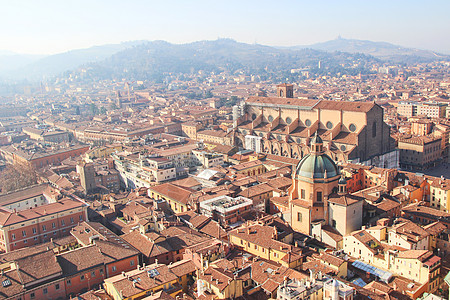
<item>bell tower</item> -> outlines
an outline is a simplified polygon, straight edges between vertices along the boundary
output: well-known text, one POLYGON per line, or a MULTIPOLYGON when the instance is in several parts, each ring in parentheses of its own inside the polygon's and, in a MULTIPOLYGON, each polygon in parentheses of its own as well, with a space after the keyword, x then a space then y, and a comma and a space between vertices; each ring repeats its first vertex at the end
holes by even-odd
POLYGON ((338 193, 339 195, 343 195, 347 194, 347 182, 344 176, 342 174, 341 177, 338 182, 338 193))
POLYGON ((320 224, 324 225, 328 223, 328 196, 334 192, 338 187, 338 183, 340 176, 338 168, 334 161, 325 152, 323 146, 323 141, 317 133, 311 140, 311 152, 302 159, 298 164, 296 169, 293 174, 292 179, 293 182, 289 191, 289 201, 291 213, 291 225, 294 230, 310 235, 312 232, 312 224, 320 224))
POLYGON ((277 97, 286 98, 293 98, 293 86, 292 84, 288 84, 285 83, 277 85, 277 97))

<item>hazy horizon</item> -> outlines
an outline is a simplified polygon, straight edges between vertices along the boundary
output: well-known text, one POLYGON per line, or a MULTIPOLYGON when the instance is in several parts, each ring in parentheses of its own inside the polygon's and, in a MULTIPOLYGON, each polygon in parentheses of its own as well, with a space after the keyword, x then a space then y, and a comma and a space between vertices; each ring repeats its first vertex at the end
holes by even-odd
POLYGON ((171 43, 180 44, 204 40, 215 40, 220 37, 233 39, 240 42, 261 44, 271 46, 286 46, 309 45, 335 39, 339 35, 346 39, 354 39, 385 42, 409 48, 414 48, 446 53, 450 53, 450 40, 445 38, 450 30, 450 23, 446 14, 450 6, 450 1, 378 1, 374 2, 348 1, 322 1, 316 4, 309 1, 238 1, 214 2, 203 0, 183 1, 179 0, 157 1, 134 0, 126 3, 117 0, 105 1, 59 1, 53 0, 33 1, 20 0, 3 3, 2 8, 6 13, 0 20, 1 36, 0 51, 8 50, 17 53, 47 55, 108 44, 118 44, 125 41, 154 40, 164 40, 171 43))
MULTIPOLYGON (((231 37, 217 37, 216 39, 204 40, 196 40, 178 43, 165 40, 134 40, 120 41, 115 43, 99 44, 88 45, 88 46, 81 48, 76 48, 65 50, 61 52, 53 53, 22 53, 16 52, 6 49, 0 49, 0 55, 25 55, 46 56, 55 55, 65 53, 72 51, 87 49, 95 47, 99 47, 107 45, 115 45, 125 43, 129 43, 140 42, 144 43, 146 42, 163 41, 171 43, 176 45, 187 44, 202 41, 214 41, 220 39, 229 39, 234 40, 241 43, 253 44, 256 42, 250 43, 251 42, 241 41, 237 40, 231 37)), ((381 40, 380 41, 376 41, 364 39, 353 39, 340 36, 329 40, 319 41, 315 43, 311 44, 280 45, 271 45, 259 43, 256 43, 260 45, 282 48, 286 48, 295 47, 305 46, 305 47, 338 39, 339 37, 346 40, 357 40, 374 42, 387 42, 381 40)), ((409 48, 414 48, 420 50, 427 50, 437 52, 443 54, 450 54, 450 50, 448 51, 441 51, 433 49, 425 48, 410 47, 402 45, 397 44, 392 44, 398 46, 409 48)))

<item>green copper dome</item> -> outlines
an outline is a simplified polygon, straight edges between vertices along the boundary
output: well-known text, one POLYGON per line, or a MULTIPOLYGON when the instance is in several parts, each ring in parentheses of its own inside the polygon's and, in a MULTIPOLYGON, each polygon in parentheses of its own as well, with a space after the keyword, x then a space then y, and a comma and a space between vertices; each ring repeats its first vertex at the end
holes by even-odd
POLYGON ((328 155, 324 154, 318 155, 314 153, 305 156, 299 163, 297 166, 295 174, 301 176, 309 178, 328 178, 333 177, 338 175, 339 173, 338 169, 335 163, 328 155), (326 177, 324 176, 326 172, 326 177))

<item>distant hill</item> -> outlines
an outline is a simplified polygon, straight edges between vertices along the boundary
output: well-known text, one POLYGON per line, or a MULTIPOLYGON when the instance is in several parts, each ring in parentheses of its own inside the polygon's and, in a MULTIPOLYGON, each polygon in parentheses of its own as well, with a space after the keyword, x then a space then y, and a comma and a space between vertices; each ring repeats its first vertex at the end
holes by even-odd
POLYGON ((396 63, 413 63, 440 60, 450 60, 450 56, 431 51, 407 48, 387 43, 338 38, 334 40, 307 46, 283 47, 273 47, 256 44, 241 43, 230 39, 220 39, 213 41, 201 41, 185 44, 173 44, 163 41, 137 41, 91 47, 43 57, 22 55, 0 51, 0 83, 7 84, 22 80, 34 82, 63 75, 82 80, 120 79, 137 80, 155 80, 160 82, 167 73, 188 73, 202 71, 221 71, 250 73, 260 75, 262 80, 289 77, 291 69, 307 69, 311 74, 322 75, 368 73, 373 63, 381 61, 390 61, 396 63), (322 68, 318 68, 319 60, 322 68))
POLYGON ((361 40, 338 38, 337 39, 311 45, 290 47, 292 49, 301 49, 308 48, 330 52, 337 51, 352 53, 362 53, 367 55, 371 55, 380 59, 400 63, 406 63, 429 62, 439 60, 450 60, 450 55, 441 54, 430 50, 421 50, 412 48, 408 48, 384 42, 376 42, 365 40, 361 40))
POLYGON ((22 68, 29 64, 33 63, 42 58, 46 55, 34 55, 20 54, 8 51, 0 51, 0 74, 9 72, 17 69, 22 68))
POLYGON ((87 63, 103 60, 120 51, 143 42, 139 41, 127 42, 117 44, 112 44, 90 47, 92 48, 73 50, 58 54, 46 56, 37 56, 13 54, 0 55, 0 77, 7 78, 13 80, 17 79, 40 80, 54 76, 66 71, 76 68, 87 63))
POLYGON ((342 69, 342 72, 349 72, 343 66, 354 68, 354 64, 359 64, 360 70, 353 70, 356 74, 365 68, 367 63, 372 63, 377 60, 373 57, 360 54, 338 53, 329 53, 322 51, 310 49, 281 49, 264 45, 240 43, 230 39, 220 39, 213 41, 202 41, 186 44, 173 44, 162 41, 147 42, 116 53, 103 61, 83 66, 88 71, 83 74, 76 70, 73 74, 84 78, 99 79, 126 78, 133 80, 153 79, 157 80, 161 78, 164 73, 190 73, 202 70, 209 72, 227 71, 232 73, 238 71, 246 73, 266 74, 275 72, 286 73, 295 68, 315 68, 320 60, 322 65, 334 70, 342 69))

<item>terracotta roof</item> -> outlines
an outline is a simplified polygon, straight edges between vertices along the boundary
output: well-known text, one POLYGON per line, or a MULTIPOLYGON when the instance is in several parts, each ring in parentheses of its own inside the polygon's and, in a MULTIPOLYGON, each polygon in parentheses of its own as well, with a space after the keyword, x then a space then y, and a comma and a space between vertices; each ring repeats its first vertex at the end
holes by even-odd
POLYGON ((57 202, 39 206, 27 210, 21 211, 15 212, 17 213, 0 210, 0 225, 6 226, 22 222, 33 219, 39 218, 44 216, 85 206, 85 204, 68 198, 64 198, 57 202))
POLYGON ((425 238, 429 236, 429 233, 424 229, 420 226, 411 221, 406 219, 401 218, 397 220, 397 223, 392 226, 389 230, 394 232, 399 235, 404 235, 402 236, 406 237, 407 241, 411 243, 416 243, 425 238))
POLYGON ((203 280, 216 287, 221 291, 222 291, 229 285, 232 280, 234 280, 234 276, 231 272, 223 270, 223 269, 215 267, 209 266, 203 273, 199 274, 199 279, 203 280))
POLYGON ((364 200, 364 198, 357 196, 349 194, 343 195, 335 194, 331 194, 330 196, 329 194, 328 202, 330 202, 336 204, 345 206, 349 206, 364 200))
POLYGON ((329 225, 326 225, 322 227, 322 230, 330 237, 335 241, 338 242, 343 240, 343 236, 334 228, 329 225))
POLYGON ((365 230, 360 230, 352 233, 351 235, 354 237, 373 253, 377 253, 377 249, 383 249, 381 243, 377 240, 365 230))
POLYGON ((446 212, 429 207, 423 205, 419 203, 414 203, 409 205, 402 208, 402 212, 417 215, 428 218, 443 221, 450 222, 450 214, 446 212))
MULTIPOLYGON (((141 252, 144 256, 149 257, 153 250, 154 245, 155 243, 151 241, 146 237, 139 232, 134 230, 121 236, 124 240, 130 244, 135 248, 141 252)), ((160 252, 163 253, 169 252, 166 250, 160 252)))
POLYGON ((183 204, 187 204, 190 196, 192 192, 191 191, 175 185, 170 183, 165 183, 160 185, 154 186, 149 188, 150 191, 153 191, 166 197, 174 201, 176 201, 183 204))
POLYGON ((431 235, 437 235, 442 232, 446 230, 447 228, 442 222, 438 222, 439 221, 423 226, 423 228, 431 235))
POLYGON ((41 279, 45 279, 49 277, 53 277, 58 276, 62 274, 62 270, 60 266, 56 260, 54 252, 51 250, 44 252, 22 258, 16 261, 16 264, 18 268, 22 284, 26 285, 31 284, 41 279))
POLYGON ((4 206, 13 203, 23 200, 36 197, 42 195, 46 189, 49 185, 45 183, 41 184, 10 192, 5 194, 0 195, 0 206, 4 206))
POLYGON ((189 178, 181 179, 176 181, 170 182, 173 184, 182 187, 191 188, 202 184, 196 180, 196 179, 192 177, 187 177, 189 178))
POLYGON ((336 110, 344 111, 363 112, 367 112, 371 110, 376 104, 373 102, 361 102, 339 101, 320 100, 310 99, 283 98, 277 97, 264 97, 252 96, 247 99, 246 102, 255 104, 278 105, 298 106, 313 109, 336 110))
POLYGON ((264 183, 262 184, 261 184, 249 187, 250 188, 245 189, 238 194, 240 196, 250 198, 263 194, 271 192, 275 189, 269 185, 265 183, 264 183))
POLYGON ((266 249, 274 249, 294 256, 301 255, 296 258, 300 258, 302 253, 301 249, 280 241, 274 239, 274 236, 277 231, 275 227, 259 225, 260 224, 256 224, 248 227, 242 227, 231 231, 229 234, 237 237, 247 242, 250 242, 266 249))
POLYGON ((4 299, 8 299, 13 296, 17 295, 25 290, 25 288, 22 284, 21 279, 19 273, 17 269, 14 270, 12 270, 4 272, 0 275, 0 281, 3 282, 9 280, 10 283, 11 281, 11 285, 5 287, 1 286, 3 287, 0 290, 0 298, 4 299))
POLYGON ((322 274, 331 274, 335 275, 337 272, 338 271, 328 266, 319 260, 311 260, 313 261, 305 262, 303 263, 301 268, 303 272, 304 271, 312 270, 314 274, 315 273, 322 272, 322 274))
POLYGON ((158 292, 157 292, 152 295, 142 298, 140 299, 143 300, 174 300, 177 298, 174 298, 168 294, 163 290, 162 290, 158 292))
POLYGON ((169 268, 176 276, 181 277, 185 275, 190 274, 196 271, 196 269, 195 264, 191 261, 193 260, 182 260, 169 265, 169 268))
POLYGON ((79 248, 74 250, 67 252, 61 254, 56 257, 62 269, 65 276, 69 276, 77 273, 94 267, 99 266, 104 264, 105 259, 98 247, 93 245, 85 247, 79 248))
POLYGON ((105 279, 105 282, 111 283, 117 291, 122 291, 123 298, 127 298, 145 291, 162 286, 170 282, 173 282, 179 278, 169 269, 167 265, 159 264, 152 264, 144 268, 146 269, 133 270, 125 273, 125 276, 121 274, 105 279), (155 275, 152 276, 147 272, 151 270, 156 270, 155 275))
POLYGON ((429 251, 427 250, 406 250, 398 253, 398 257, 401 258, 414 259, 418 259, 423 256, 429 253, 429 251))
POLYGON ((334 266, 339 267, 343 264, 344 264, 345 260, 335 256, 328 253, 322 252, 320 256, 318 256, 318 260, 319 259, 330 264, 334 266))

